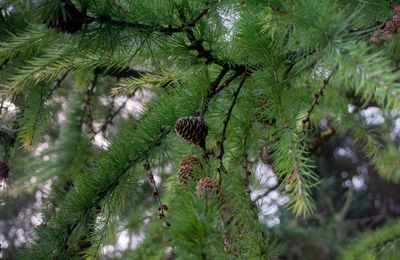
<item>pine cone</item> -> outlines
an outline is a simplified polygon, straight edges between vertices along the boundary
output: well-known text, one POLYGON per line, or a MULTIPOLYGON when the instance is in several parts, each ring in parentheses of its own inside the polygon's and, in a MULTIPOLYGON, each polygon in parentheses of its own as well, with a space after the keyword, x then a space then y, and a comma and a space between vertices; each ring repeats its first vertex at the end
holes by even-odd
POLYGON ((191 155, 185 157, 181 160, 179 169, 177 173, 177 178, 180 183, 185 184, 186 184, 193 181, 198 180, 198 176, 196 176, 196 172, 198 171, 201 166, 201 162, 195 157, 191 155))
POLYGON ((197 144, 203 147, 205 146, 205 139, 208 133, 208 128, 200 117, 196 117, 188 116, 189 117, 184 117, 180 118, 176 121, 175 128, 175 132, 189 143, 197 144))
POLYGON ((375 31, 374 31, 370 39, 371 42, 373 43, 377 43, 381 41, 386 33, 382 30, 377 30, 375 31))
POLYGON ((49 28, 53 28, 55 31, 60 32, 73 34, 77 32, 82 29, 84 22, 86 18, 86 14, 78 10, 73 3, 69 0, 62 0, 62 6, 56 15, 56 17, 51 17, 45 20, 45 22, 49 28))
POLYGON ((204 177, 199 180, 196 187, 196 192, 200 198, 206 198, 210 199, 214 197, 219 195, 221 190, 220 189, 219 185, 211 178, 209 177, 204 177))
POLYGON ((386 22, 386 24, 384 28, 384 31, 392 33, 396 32, 397 28, 397 24, 393 21, 390 21, 386 22))
POLYGON ((9 168, 6 162, 4 162, 0 161, 0 181, 8 179, 9 175, 9 168))

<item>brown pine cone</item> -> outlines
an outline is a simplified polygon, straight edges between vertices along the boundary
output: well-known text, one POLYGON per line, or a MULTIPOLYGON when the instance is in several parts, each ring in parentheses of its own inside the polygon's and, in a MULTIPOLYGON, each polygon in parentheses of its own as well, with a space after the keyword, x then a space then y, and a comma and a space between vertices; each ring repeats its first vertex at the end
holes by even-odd
POLYGON ((177 120, 175 126, 175 132, 189 143, 197 144, 203 147, 205 146, 205 139, 208 134, 208 128, 200 117, 196 117, 189 116, 185 117, 182 117, 177 120))
POLYGON ((199 180, 196 187, 196 192, 200 198, 206 198, 210 199, 215 197, 219 195, 221 191, 221 190, 217 182, 212 179, 213 178, 208 177, 204 177, 199 180))
POLYGON ((198 180, 199 177, 197 173, 200 170, 201 166, 201 162, 195 157, 191 155, 185 157, 181 160, 179 169, 177 173, 177 178, 180 183, 185 184, 186 184, 193 181, 198 180))
POLYGON ((386 24, 384 28, 384 31, 392 33, 396 32, 397 28, 397 24, 393 21, 390 21, 386 22, 386 24))

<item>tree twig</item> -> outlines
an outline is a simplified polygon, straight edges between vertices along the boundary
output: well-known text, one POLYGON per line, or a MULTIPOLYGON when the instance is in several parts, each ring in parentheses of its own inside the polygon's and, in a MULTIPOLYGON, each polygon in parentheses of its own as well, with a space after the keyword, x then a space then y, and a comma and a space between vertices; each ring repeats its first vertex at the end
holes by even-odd
POLYGON ((312 102, 310 107, 307 111, 306 117, 301 121, 301 129, 304 130, 308 123, 309 125, 310 121, 310 118, 315 106, 319 104, 318 101, 323 95, 324 97, 324 91, 329 83, 329 81, 332 75, 332 73, 330 73, 330 74, 327 78, 323 80, 323 84, 319 91, 315 92, 312 97, 312 102))
POLYGON ((208 106, 211 99, 215 94, 214 95, 216 88, 217 90, 218 86, 229 70, 227 67, 222 67, 222 68, 216 79, 211 83, 209 90, 207 95, 202 103, 201 111, 199 112, 199 116, 203 118, 208 109, 208 106))
POLYGON ((158 203, 159 207, 159 213, 158 215, 159 219, 163 219, 164 221, 164 228, 167 229, 170 227, 170 223, 167 220, 165 214, 165 210, 167 210, 168 209, 166 205, 162 203, 158 189, 155 181, 154 176, 151 170, 150 165, 148 160, 147 162, 144 166, 144 168, 148 173, 148 179, 153 188, 152 197, 156 199, 158 203))
MULTIPOLYGON (((182 28, 181 32, 185 33, 191 44, 187 46, 188 50, 195 50, 198 54, 198 58, 203 58, 206 60, 206 64, 213 63, 225 68, 225 67, 236 71, 248 71, 248 66, 241 64, 236 64, 232 62, 220 59, 215 56, 214 55, 211 50, 208 50, 204 47, 202 39, 197 39, 193 30, 194 26, 191 21, 187 21, 184 12, 181 7, 178 11, 179 17, 182 23, 182 28), (185 26, 190 23, 193 26, 185 26)), ((206 8, 197 16, 193 20, 198 21, 204 16, 208 13, 210 8, 208 3, 206 8)))
POLYGON ((221 185, 222 178, 221 174, 222 172, 226 173, 223 163, 224 151, 224 144, 226 137, 226 133, 228 125, 229 122, 232 114, 233 109, 236 104, 237 99, 247 77, 243 77, 243 78, 239 84, 238 88, 236 90, 233 94, 233 99, 230 106, 227 111, 226 114, 225 118, 223 122, 223 129, 221 135, 221 139, 218 146, 220 152, 218 156, 216 157, 220 160, 220 164, 218 169, 219 177, 219 182, 221 185))
POLYGON ((46 100, 50 98, 55 91, 60 87, 62 83, 67 77, 70 71, 69 69, 65 74, 58 79, 57 80, 54 86, 50 89, 48 95, 47 93, 45 100, 46 98, 46 100))
POLYGON ((348 191, 345 202, 342 208, 340 209, 339 214, 340 219, 343 220, 346 216, 350 208, 353 201, 354 193, 354 189, 352 188, 351 187, 348 191))
POLYGON ((138 88, 128 95, 126 100, 115 110, 113 110, 114 104, 114 97, 107 116, 104 122, 98 130, 93 133, 92 140, 93 140, 95 136, 101 132, 102 132, 104 135, 109 125, 112 125, 115 118, 122 110, 126 105, 129 100, 134 96, 139 89, 140 88, 138 88))
POLYGON ((91 98, 93 94, 98 81, 98 74, 95 74, 94 77, 85 94, 85 97, 83 107, 83 114, 80 121, 79 128, 83 128, 82 127, 85 122, 86 113, 88 122, 87 123, 89 128, 91 132, 95 132, 94 131, 92 127, 92 123, 93 119, 90 106, 91 100, 91 98))

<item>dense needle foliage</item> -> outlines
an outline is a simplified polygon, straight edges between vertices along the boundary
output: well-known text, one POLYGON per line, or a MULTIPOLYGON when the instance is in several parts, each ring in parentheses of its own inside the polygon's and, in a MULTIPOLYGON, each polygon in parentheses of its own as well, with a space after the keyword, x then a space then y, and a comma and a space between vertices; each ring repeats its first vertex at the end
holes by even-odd
MULTIPOLYGON (((128 259, 272 259, 280 256, 288 259, 309 258, 293 251, 284 252, 295 236, 320 236, 335 242, 329 245, 329 258, 358 259, 395 259, 400 231, 398 222, 393 220, 380 230, 370 231, 362 237, 352 238, 359 233, 351 229, 345 235, 336 227, 344 224, 351 207, 356 187, 346 186, 345 196, 328 205, 324 199, 331 196, 327 190, 342 190, 341 179, 326 175, 334 166, 328 155, 320 155, 327 142, 347 140, 384 182, 395 186, 400 180, 398 141, 393 127, 399 115, 400 103, 399 44, 400 2, 379 0, 356 1, 310 0, 140 0, 0 0, 0 160, 9 166, 9 177, 2 180, 2 189, 11 197, 18 197, 24 192, 46 188, 42 200, 40 220, 18 257, 22 259, 96 259, 108 256, 104 247, 115 242, 122 225, 140 241, 134 250, 127 250, 121 254, 128 259), (260 217, 264 204, 259 202, 271 192, 277 192, 282 200, 281 227, 270 228, 260 217), (375 107, 386 120, 384 124, 371 124, 363 114, 370 107, 375 107), (260 185, 260 166, 270 166, 269 177, 274 179, 255 196, 254 192, 260 185), (182 117, 196 118, 198 125, 174 125, 182 117), (198 158, 197 167, 180 162, 188 154, 198 158), (176 172, 186 177, 185 181, 177 181, 176 172), (320 231, 306 230, 307 224, 320 231), (354 240, 346 247, 349 236, 354 240), (330 210, 329 220, 324 214, 330 210)), ((400 215, 396 198, 391 200, 391 216, 400 215)))

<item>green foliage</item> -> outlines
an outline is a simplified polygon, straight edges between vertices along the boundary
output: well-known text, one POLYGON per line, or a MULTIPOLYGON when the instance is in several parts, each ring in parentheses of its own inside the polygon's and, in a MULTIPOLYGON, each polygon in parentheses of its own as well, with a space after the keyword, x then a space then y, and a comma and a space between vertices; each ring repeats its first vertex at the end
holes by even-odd
POLYGON ((278 182, 279 196, 288 197, 287 208, 297 217, 307 218, 315 213, 316 203, 313 197, 320 181, 312 156, 313 144, 323 120, 329 121, 340 133, 349 133, 382 176, 391 181, 400 181, 396 167, 399 151, 387 133, 383 138, 374 133, 373 128, 360 118, 359 112, 370 102, 386 113, 397 113, 400 106, 398 101, 399 75, 395 73, 399 54, 396 35, 380 45, 373 45, 368 38, 393 12, 387 1, 319 1, 315 0, 263 1, 206 1, 172 0, 133 1, 45 0, 40 1, 7 1, 2 4, 13 8, 0 19, 8 21, 0 30, 6 32, 0 39, 0 64, 5 66, 1 81, 1 98, 14 103, 19 111, 17 122, 18 141, 14 144, 35 151, 45 136, 55 145, 42 154, 33 152, 32 157, 49 156, 36 170, 42 174, 41 182, 52 181, 52 190, 46 199, 43 224, 37 228, 34 241, 27 251, 26 258, 101 258, 101 253, 107 243, 114 240, 122 222, 132 233, 144 230, 145 238, 135 251, 126 253, 127 257, 159 259, 167 255, 166 250, 179 259, 200 258, 274 259, 279 251, 279 244, 259 218, 259 208, 249 195, 258 181, 250 176, 260 163, 260 149, 267 146, 270 151, 266 158, 278 182), (194 183, 182 188, 169 173, 178 171, 180 158, 193 153, 202 161, 202 175, 214 178, 221 186, 222 201, 207 201, 196 196, 194 183), (200 116, 209 127, 205 147, 189 145, 172 133, 176 120, 184 116, 200 116), (171 229, 164 231, 148 211, 152 204, 146 198, 152 191, 143 182, 149 168, 157 174, 157 194, 171 206, 164 222, 171 221, 171 229), (139 96, 141 105, 145 103, 139 114, 118 116, 127 102, 139 96), (103 152, 95 146, 99 137, 109 138, 103 152), (62 124, 50 122, 55 118, 54 110, 66 118, 62 124), (348 106, 354 102, 351 98, 358 99, 357 111, 349 111, 348 106), (70 31, 60 26, 64 23, 73 23, 75 30, 70 31), (121 107, 117 105, 119 98, 128 99, 121 107), (57 103, 69 107, 56 110, 57 103), (12 28, 13 19, 21 21, 12 28), (71 12, 70 5, 74 6, 78 13, 71 12), (379 13, 370 11, 380 6, 379 13))
POLYGON ((399 247, 400 224, 396 222, 392 222, 376 231, 365 234, 353 241, 353 243, 341 254, 341 259, 374 259, 396 259, 400 256, 399 247))
POLYGON ((30 149, 32 145, 37 144, 40 139, 38 140, 42 135, 46 124, 49 118, 49 113, 50 111, 48 107, 46 107, 45 103, 48 97, 50 91, 46 85, 39 85, 34 88, 39 88, 39 92, 35 89, 30 89, 27 91, 25 105, 23 108, 23 115, 19 123, 21 126, 19 129, 18 136, 21 142, 25 149, 30 149))

